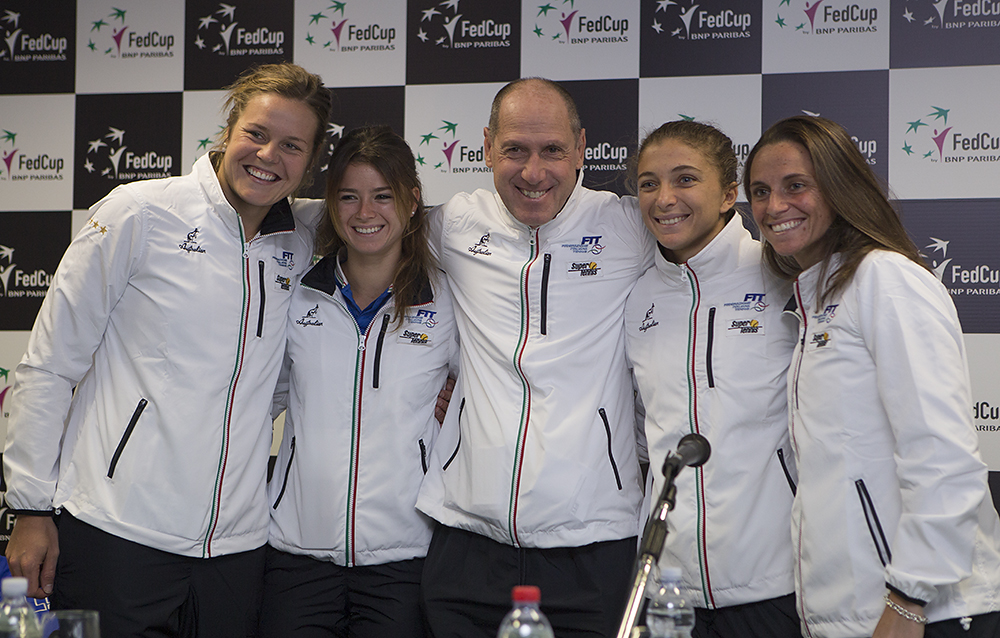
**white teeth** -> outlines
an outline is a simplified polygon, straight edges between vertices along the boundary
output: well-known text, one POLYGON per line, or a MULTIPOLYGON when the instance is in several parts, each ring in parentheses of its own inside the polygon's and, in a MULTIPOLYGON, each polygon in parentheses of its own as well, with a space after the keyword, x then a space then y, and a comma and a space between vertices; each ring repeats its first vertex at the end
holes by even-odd
POLYGON ((527 197, 532 199, 536 199, 542 197, 546 192, 545 190, 535 191, 531 191, 520 189, 522 193, 527 197))
POLYGON ((686 217, 671 217, 673 218, 661 219, 654 220, 660 225, 665 226, 669 226, 674 225, 682 221, 686 217))
POLYGON ((801 224, 803 220, 793 220, 777 224, 771 225, 771 230, 774 232, 782 232, 796 227, 801 224))
POLYGON ((355 232, 366 235, 375 233, 382 229, 385 226, 375 226, 373 227, 354 227, 355 232))
POLYGON ((275 175, 263 172, 253 167, 247 167, 246 169, 249 174, 255 178, 267 181, 275 181, 278 179, 275 175))

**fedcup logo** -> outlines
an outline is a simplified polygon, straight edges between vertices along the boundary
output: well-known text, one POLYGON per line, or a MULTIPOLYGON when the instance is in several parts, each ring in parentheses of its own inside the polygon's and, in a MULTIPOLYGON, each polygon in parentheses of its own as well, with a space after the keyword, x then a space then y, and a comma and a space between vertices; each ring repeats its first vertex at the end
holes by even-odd
POLYGON ((126 21, 126 10, 110 6, 110 12, 92 21, 86 48, 94 54, 125 59, 136 58, 168 58, 174 56, 173 49, 175 38, 173 34, 160 33, 159 31, 130 28, 126 21))
POLYGON ((272 31, 265 26, 250 28, 242 27, 236 17, 237 6, 221 3, 216 11, 200 18, 194 45, 201 50, 207 49, 222 56, 265 55, 284 55, 283 45, 286 36, 283 30, 272 31))
POLYGON ((416 37, 422 42, 437 47, 455 49, 476 48, 509 47, 512 25, 508 22, 499 22, 490 18, 473 21, 463 18, 463 14, 459 13, 459 4, 461 0, 445 0, 422 10, 416 37))
POLYGON ((345 15, 347 3, 334 1, 324 10, 310 15, 304 40, 310 47, 319 46, 323 49, 334 52, 373 51, 395 51, 396 27, 379 25, 378 23, 358 24, 345 15))
POLYGON ((681 40, 698 40, 744 38, 752 37, 750 31, 752 16, 743 9, 741 3, 734 0, 732 6, 712 11, 706 10, 695 0, 681 3, 670 0, 657 0, 651 27, 658 34, 667 34, 671 37, 681 40))
POLYGON ((854 33, 877 33, 878 8, 874 6, 865 6, 859 3, 842 0, 798 0, 794 3, 790 0, 780 0, 774 21, 782 30, 787 28, 803 34, 816 35, 828 35, 854 33))
POLYGON ((923 0, 917 2, 907 1, 902 16, 908 23, 930 29, 983 28, 1000 28, 1000 0, 923 0))
POLYGON ((442 125, 427 133, 419 136, 421 140, 418 144, 416 160, 420 166, 425 166, 442 173, 471 173, 490 172, 489 168, 484 165, 484 148, 482 144, 475 146, 463 145, 461 139, 457 137, 458 133, 458 124, 447 120, 440 120, 442 125), (426 145, 428 149, 422 149, 426 145))
POLYGON ((130 180, 168 177, 173 164, 173 157, 169 155, 160 155, 153 150, 137 153, 129 150, 124 140, 126 131, 109 125, 109 132, 102 137, 89 141, 83 168, 92 175, 96 170, 101 176, 111 180, 130 180))
POLYGON ((585 6, 575 7, 575 0, 562 0, 562 5, 569 3, 569 7, 562 6, 558 9, 551 3, 557 0, 551 0, 537 7, 538 11, 532 33, 539 39, 556 41, 562 44, 572 44, 577 45, 628 42, 629 20, 604 13, 588 11, 585 6))
POLYGON ((963 163, 972 164, 984 162, 1000 162, 1000 130, 976 130, 953 119, 949 124, 949 116, 952 110, 932 105, 922 115, 906 123, 906 129, 902 151, 908 156, 915 156, 932 163, 963 163))
POLYGON ((1000 270, 985 263, 967 267, 947 256, 950 241, 928 236, 930 243, 923 248, 928 253, 922 253, 922 257, 929 262, 932 271, 937 277, 948 289, 951 295, 955 296, 960 295, 970 296, 985 295, 991 296, 1000 295, 1000 290, 997 286, 1000 282, 1000 270))
POLYGON ((26 272, 17 268, 17 264, 13 262, 14 249, 6 246, 0 246, 0 293, 5 298, 44 297, 52 280, 53 275, 42 269, 37 269, 32 272, 26 272))
POLYGON ((66 37, 56 36, 46 32, 38 32, 21 26, 21 13, 7 9, 0 20, 4 28, 4 44, 0 52, 0 61, 25 62, 50 61, 65 61, 69 41, 66 37))
POLYGON ((60 181, 64 179, 62 171, 65 166, 64 158, 50 155, 46 152, 32 150, 28 152, 20 152, 28 145, 15 143, 19 133, 0 128, 3 133, 0 137, 0 158, 2 162, 0 166, 0 181, 60 181))

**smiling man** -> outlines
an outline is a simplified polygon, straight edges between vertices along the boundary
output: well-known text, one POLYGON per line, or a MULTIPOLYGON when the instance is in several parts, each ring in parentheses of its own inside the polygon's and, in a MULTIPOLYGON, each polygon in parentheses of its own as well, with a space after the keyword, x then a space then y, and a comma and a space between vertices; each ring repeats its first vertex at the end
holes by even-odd
POLYGON ((418 508, 440 522, 425 563, 424 596, 434 636, 493 636, 509 606, 511 586, 532 583, 542 588, 542 606, 560 637, 613 635, 621 618, 636 548, 642 492, 636 453, 633 391, 624 356, 623 307, 630 289, 652 261, 652 244, 632 200, 582 187, 582 171, 586 139, 572 98, 562 87, 548 80, 529 78, 510 83, 496 95, 484 141, 487 165, 493 170, 495 190, 459 194, 431 214, 429 237, 455 293, 457 322, 461 339, 461 374, 418 501, 418 508))

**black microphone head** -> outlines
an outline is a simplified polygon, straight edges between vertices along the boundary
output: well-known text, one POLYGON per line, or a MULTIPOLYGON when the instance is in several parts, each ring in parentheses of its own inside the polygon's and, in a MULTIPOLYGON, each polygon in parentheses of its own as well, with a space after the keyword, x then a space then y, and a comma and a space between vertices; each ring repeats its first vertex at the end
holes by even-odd
POLYGON ((698 467, 702 465, 709 459, 711 452, 711 447, 709 441, 702 435, 695 433, 690 433, 681 438, 678 444, 678 453, 684 456, 687 465, 691 467, 698 467))

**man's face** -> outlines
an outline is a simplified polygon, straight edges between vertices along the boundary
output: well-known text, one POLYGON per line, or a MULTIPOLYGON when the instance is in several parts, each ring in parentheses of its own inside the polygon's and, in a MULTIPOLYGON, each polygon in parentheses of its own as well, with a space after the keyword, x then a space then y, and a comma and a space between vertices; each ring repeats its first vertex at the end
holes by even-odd
POLYGON ((585 133, 582 129, 578 137, 573 135, 565 102, 550 88, 529 85, 515 90, 503 100, 498 117, 499 126, 492 140, 488 129, 484 129, 486 163, 493 171, 495 187, 503 202, 514 217, 528 226, 536 227, 553 219, 563 207, 575 187, 577 170, 582 167, 585 147, 585 133))

